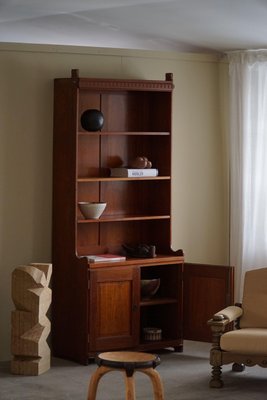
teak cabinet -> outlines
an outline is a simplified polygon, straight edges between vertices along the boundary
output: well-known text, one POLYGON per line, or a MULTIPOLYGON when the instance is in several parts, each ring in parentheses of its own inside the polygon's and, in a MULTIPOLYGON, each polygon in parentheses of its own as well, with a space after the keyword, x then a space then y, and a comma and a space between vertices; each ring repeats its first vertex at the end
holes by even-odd
MULTIPOLYGON (((55 79, 54 86, 53 224, 53 291, 52 314, 52 348, 54 355, 75 360, 84 364, 99 351, 119 349, 151 350, 168 347, 181 351, 183 343, 183 326, 186 316, 183 316, 183 275, 186 267, 182 250, 174 251, 170 248, 171 238, 171 139, 172 93, 173 89, 172 74, 167 74, 164 81, 79 78, 77 70, 73 70, 70 78, 55 79), (97 264, 87 262, 86 255, 109 253, 121 253, 124 242, 132 245, 145 244, 155 245, 157 256, 152 258, 128 258, 124 261, 97 264), (110 168, 126 165, 137 156, 146 156, 159 171, 159 175, 155 177, 127 178, 110 177, 110 168), (104 114, 104 125, 100 132, 86 132, 81 125, 81 114, 88 109, 98 109, 104 114), (84 219, 78 208, 78 201, 105 201, 108 205, 99 220, 84 219), (149 300, 142 299, 140 292, 141 279, 161 278, 160 287, 156 295, 149 300), (144 341, 143 328, 151 326, 162 328, 162 338, 157 341, 144 341)), ((230 300, 232 287, 232 268, 226 267, 227 280, 223 278, 222 297, 222 307, 230 300)), ((201 307, 199 298, 197 304, 201 307)))

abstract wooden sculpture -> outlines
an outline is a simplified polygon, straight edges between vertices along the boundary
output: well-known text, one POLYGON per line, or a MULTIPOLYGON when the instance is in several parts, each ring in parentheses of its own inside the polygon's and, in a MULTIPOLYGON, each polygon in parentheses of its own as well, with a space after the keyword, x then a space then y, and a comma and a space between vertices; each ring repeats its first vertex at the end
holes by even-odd
POLYGON ((46 315, 51 303, 52 295, 52 290, 48 287, 51 278, 52 270, 52 264, 38 263, 31 263, 30 265, 16 267, 12 274, 12 297, 16 310, 12 311, 11 326, 11 351, 13 355, 13 359, 11 362, 11 371, 13 374, 26 375, 38 375, 43 373, 50 368, 50 349, 46 341, 51 329, 51 325, 49 320, 46 315))

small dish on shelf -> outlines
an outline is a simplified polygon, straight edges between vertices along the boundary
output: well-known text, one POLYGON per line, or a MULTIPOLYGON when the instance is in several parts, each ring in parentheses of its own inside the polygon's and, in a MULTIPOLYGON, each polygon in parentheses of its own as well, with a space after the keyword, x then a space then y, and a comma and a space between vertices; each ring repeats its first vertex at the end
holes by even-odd
POLYGON ((100 218, 106 207, 107 203, 103 202, 78 202, 78 206, 84 218, 89 219, 96 219, 100 218))

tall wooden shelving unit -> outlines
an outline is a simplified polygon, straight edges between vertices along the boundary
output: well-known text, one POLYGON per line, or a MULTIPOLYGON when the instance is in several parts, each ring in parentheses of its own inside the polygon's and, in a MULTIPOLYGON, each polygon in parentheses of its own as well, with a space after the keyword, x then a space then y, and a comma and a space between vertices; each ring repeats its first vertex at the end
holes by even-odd
POLYGON ((71 78, 55 79, 54 88, 53 246, 52 348, 55 356, 67 358, 86 364, 89 358, 100 351, 122 349, 149 350, 170 347, 181 350, 183 342, 183 277, 184 259, 182 250, 175 252, 170 248, 171 238, 171 131, 173 82, 171 74, 166 74, 166 81, 79 78, 78 70, 72 70, 71 78), (153 258, 134 258, 121 262, 94 264, 88 262, 85 255, 105 253, 121 253, 123 243, 137 244, 142 243, 155 245, 157 256, 153 258), (145 155, 159 171, 159 176, 142 178, 110 178, 110 168, 128 164, 134 157, 145 155), (88 109, 100 109, 104 116, 104 126, 100 132, 88 132, 83 129, 80 121, 82 113, 88 109), (84 220, 78 209, 78 201, 105 201, 108 205, 99 220, 84 220), (157 295, 148 301, 140 297, 140 280, 148 278, 161 278, 161 283, 157 295), (143 327, 154 326, 162 328, 162 338, 157 341, 144 341, 143 327))

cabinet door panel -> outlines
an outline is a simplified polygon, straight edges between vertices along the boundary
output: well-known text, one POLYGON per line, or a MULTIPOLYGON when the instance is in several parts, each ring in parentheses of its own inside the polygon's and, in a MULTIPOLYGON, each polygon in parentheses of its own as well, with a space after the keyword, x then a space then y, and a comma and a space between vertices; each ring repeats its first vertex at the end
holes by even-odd
POLYGON ((234 290, 233 291, 234 273, 234 267, 213 265, 195 264, 185 263, 184 270, 183 284, 184 286, 183 297, 184 307, 183 305, 184 339, 212 342, 210 329, 207 324, 208 319, 210 319, 214 313, 227 306, 233 304, 234 290))
POLYGON ((98 282, 97 303, 100 309, 98 332, 98 337, 100 338, 118 335, 126 336, 131 334, 132 290, 132 279, 128 280, 115 282, 98 282))
POLYGON ((135 346, 138 340, 139 326, 139 308, 138 306, 140 293, 139 275, 139 271, 136 267, 122 268, 114 268, 91 271, 91 283, 90 287, 91 305, 91 312, 89 318, 89 347, 90 351, 94 351, 110 349, 129 348, 135 346))

